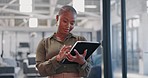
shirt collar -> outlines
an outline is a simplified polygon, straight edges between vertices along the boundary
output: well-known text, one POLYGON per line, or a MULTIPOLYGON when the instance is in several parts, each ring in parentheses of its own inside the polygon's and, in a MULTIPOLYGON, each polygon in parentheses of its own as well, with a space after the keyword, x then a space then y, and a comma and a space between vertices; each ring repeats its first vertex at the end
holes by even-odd
MULTIPOLYGON (((76 38, 76 36, 71 33, 69 33, 66 39, 72 38, 76 38)), ((55 36, 56 33, 55 33, 49 38, 51 39, 53 39, 57 40, 55 36)))

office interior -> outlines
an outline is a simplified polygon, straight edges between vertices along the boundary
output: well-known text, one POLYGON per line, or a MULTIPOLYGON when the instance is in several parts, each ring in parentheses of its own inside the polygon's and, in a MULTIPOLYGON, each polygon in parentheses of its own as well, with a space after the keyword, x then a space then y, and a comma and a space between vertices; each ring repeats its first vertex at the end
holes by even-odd
MULTIPOLYGON (((74 30, 73 29, 72 33, 83 36, 89 41, 96 41, 102 43, 104 35, 103 26, 104 21, 103 18, 103 10, 108 8, 103 7, 103 0, 0 0, 0 53, 1 57, 0 58, 0 78, 42 78, 35 67, 35 55, 37 46, 39 42, 42 38, 46 38, 51 36, 57 29, 56 22, 55 18, 60 7, 64 5, 69 5, 74 6, 78 13, 77 19, 74 30)), ((148 35, 147 37, 148 29, 148 0, 125 0, 126 21, 125 19, 126 33, 125 31, 126 37, 125 36, 126 46, 126 56, 127 63, 126 61, 127 69, 127 78, 148 78, 148 60, 147 62, 148 56, 148 35)), ((109 39, 111 43, 109 46, 111 48, 110 55, 111 59, 109 64, 112 70, 110 71, 113 76, 108 78, 122 78, 123 73, 122 69, 123 65, 122 58, 122 37, 123 39, 122 32, 122 15, 121 10, 123 9, 121 6, 123 0, 105 0, 110 2, 110 37, 109 39)), ((103 57, 104 51, 104 46, 100 46, 90 57, 91 61, 92 69, 88 78, 105 78, 104 75, 106 75, 104 71, 105 65, 103 57)))

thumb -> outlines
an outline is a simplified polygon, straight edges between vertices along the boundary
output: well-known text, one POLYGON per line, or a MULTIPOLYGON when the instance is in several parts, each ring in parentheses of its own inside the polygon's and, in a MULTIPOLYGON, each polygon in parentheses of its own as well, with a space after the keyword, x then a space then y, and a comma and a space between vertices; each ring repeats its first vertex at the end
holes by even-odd
POLYGON ((83 55, 82 53, 83 57, 85 57, 87 53, 87 49, 85 49, 83 55))
POLYGON ((74 49, 76 56, 80 56, 79 52, 75 49, 74 49))

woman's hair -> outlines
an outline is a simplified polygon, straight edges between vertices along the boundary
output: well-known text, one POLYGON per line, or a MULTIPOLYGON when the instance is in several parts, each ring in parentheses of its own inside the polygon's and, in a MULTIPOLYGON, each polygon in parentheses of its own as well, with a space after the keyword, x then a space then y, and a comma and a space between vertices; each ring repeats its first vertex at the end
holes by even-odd
POLYGON ((59 11, 58 15, 60 15, 66 12, 72 12, 72 13, 77 15, 77 13, 75 9, 71 6, 67 5, 66 5, 62 7, 59 11))

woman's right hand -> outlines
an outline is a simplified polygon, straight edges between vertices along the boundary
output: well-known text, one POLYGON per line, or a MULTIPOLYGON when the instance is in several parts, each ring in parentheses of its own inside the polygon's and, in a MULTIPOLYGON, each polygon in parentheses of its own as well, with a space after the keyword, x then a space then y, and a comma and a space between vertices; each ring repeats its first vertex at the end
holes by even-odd
POLYGON ((57 61, 61 61, 66 58, 68 51, 69 53, 72 46, 70 45, 68 46, 64 45, 60 50, 59 54, 56 56, 57 61))

